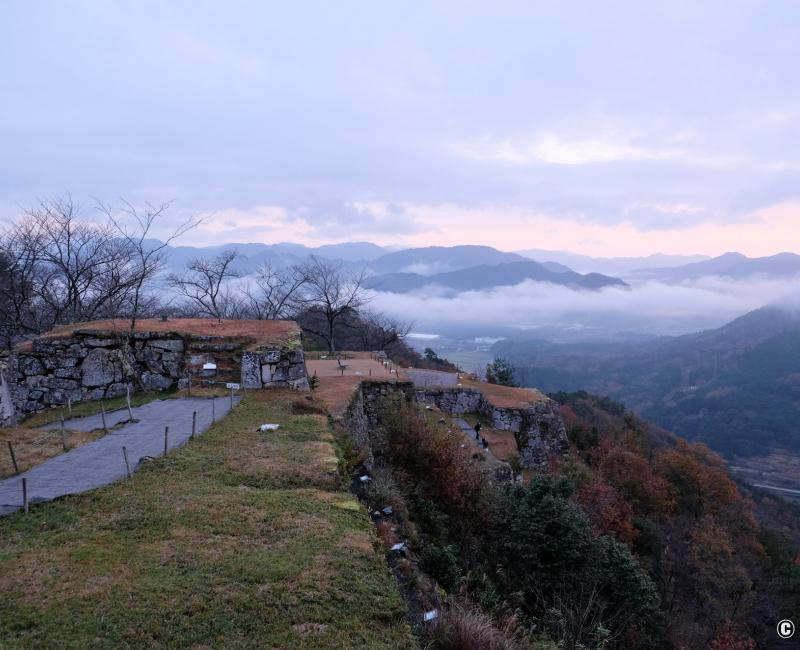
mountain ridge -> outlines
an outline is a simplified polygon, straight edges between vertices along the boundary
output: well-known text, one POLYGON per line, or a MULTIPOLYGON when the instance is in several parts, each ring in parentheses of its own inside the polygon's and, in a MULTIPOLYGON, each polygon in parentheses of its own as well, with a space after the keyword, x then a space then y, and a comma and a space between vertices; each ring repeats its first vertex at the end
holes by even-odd
POLYGON ((543 282, 580 289, 595 290, 610 286, 628 287, 629 286, 620 279, 593 273, 582 275, 571 270, 561 271, 553 271, 541 264, 531 261, 523 261, 470 267, 465 269, 427 276, 411 273, 392 273, 374 276, 367 280, 366 286, 375 290, 393 293, 407 293, 421 289, 426 286, 433 285, 456 291, 484 290, 502 286, 513 286, 527 280, 543 282))

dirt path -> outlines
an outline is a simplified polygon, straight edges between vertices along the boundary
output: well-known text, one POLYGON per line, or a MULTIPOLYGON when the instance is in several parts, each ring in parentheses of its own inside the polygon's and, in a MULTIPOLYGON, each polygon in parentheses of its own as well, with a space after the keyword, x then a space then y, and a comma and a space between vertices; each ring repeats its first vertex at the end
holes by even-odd
MULTIPOLYGON (((19 475, 0 481, 0 516, 19 509, 23 506, 22 477, 27 478, 29 503, 47 501, 69 494, 79 493, 106 485, 127 475, 121 447, 126 446, 132 472, 136 469, 141 458, 164 454, 164 427, 169 426, 168 448, 174 448, 185 443, 191 434, 193 412, 197 412, 196 433, 200 434, 212 425, 212 399, 188 398, 155 401, 132 409, 134 418, 139 421, 114 430, 100 438, 55 457, 19 475)), ((100 414, 66 421, 67 429, 90 431, 103 427, 100 414)), ((214 409, 217 420, 229 412, 231 403, 228 397, 214 398, 214 409)), ((105 415, 109 427, 127 419, 128 415, 126 409, 105 415)), ((235 396, 234 404, 240 399, 235 396)))

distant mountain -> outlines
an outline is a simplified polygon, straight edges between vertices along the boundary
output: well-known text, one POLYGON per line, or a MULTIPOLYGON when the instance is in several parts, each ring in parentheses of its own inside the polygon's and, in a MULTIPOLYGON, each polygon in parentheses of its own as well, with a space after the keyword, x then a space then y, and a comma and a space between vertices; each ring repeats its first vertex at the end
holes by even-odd
POLYGON ((512 286, 528 280, 551 283, 577 289, 595 290, 610 286, 627 287, 625 283, 619 279, 594 273, 582 275, 568 269, 555 271, 533 261, 521 261, 492 265, 479 265, 455 271, 426 276, 414 273, 392 273, 374 276, 368 279, 367 286, 376 290, 394 293, 406 293, 418 290, 427 285, 434 285, 455 291, 483 290, 501 286, 512 286))
POLYGON ((524 256, 503 252, 487 246, 463 245, 465 246, 412 248, 390 253, 373 260, 369 265, 370 269, 378 274, 395 273, 408 273, 426 276, 480 266, 501 264, 502 263, 528 261, 524 256))
POLYGON ((800 256, 792 253, 782 253, 768 257, 750 258, 734 251, 715 258, 672 268, 646 268, 635 271, 631 277, 641 280, 647 279, 673 283, 700 279, 704 277, 714 276, 740 280, 759 275, 771 277, 792 279, 800 276, 800 256))
POLYGON ((666 255, 661 253, 640 257, 594 257, 563 251, 554 251, 539 249, 528 249, 515 252, 521 255, 544 264, 552 262, 567 266, 579 272, 588 272, 592 271, 623 277, 628 273, 642 268, 669 268, 707 260, 709 256, 697 255, 666 255))
POLYGON ((386 254, 388 249, 369 242, 346 242, 348 243, 331 244, 309 249, 313 254, 330 259, 334 259, 353 262, 364 261, 371 261, 386 254))
MULTIPOLYGON (((188 263, 197 258, 212 258, 227 250, 235 250, 239 254, 235 264, 236 270, 243 274, 252 273, 265 263, 278 267, 283 267, 301 263, 308 260, 311 255, 344 262, 364 265, 376 258, 386 254, 389 250, 368 242, 351 242, 313 247, 290 243, 269 244, 257 243, 239 243, 233 242, 203 247, 181 246, 170 246, 164 251, 169 272, 180 272, 188 263)), ((150 240, 149 243, 153 248, 161 243, 156 240, 150 240)))
POLYGON ((646 418, 685 437, 700 440, 726 454, 759 455, 768 453, 770 448, 782 448, 800 451, 800 432, 797 427, 800 416, 800 313, 771 307, 751 312, 718 329, 677 337, 665 337, 638 343, 595 343, 557 344, 536 340, 501 341, 492 348, 494 353, 508 358, 519 367, 522 381, 547 392, 584 389, 620 400, 646 418))

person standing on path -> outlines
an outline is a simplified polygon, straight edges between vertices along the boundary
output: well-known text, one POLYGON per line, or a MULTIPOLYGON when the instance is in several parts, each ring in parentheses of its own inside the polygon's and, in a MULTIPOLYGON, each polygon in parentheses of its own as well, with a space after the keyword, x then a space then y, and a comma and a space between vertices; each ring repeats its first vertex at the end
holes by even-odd
POLYGON ((479 421, 474 427, 475 432, 476 440, 480 440, 481 437, 480 432, 482 427, 479 421))

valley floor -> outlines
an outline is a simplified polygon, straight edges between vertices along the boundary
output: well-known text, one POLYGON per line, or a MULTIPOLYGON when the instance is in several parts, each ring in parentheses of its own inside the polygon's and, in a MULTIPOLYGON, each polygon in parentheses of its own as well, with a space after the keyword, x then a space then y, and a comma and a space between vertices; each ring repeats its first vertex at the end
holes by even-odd
POLYGON ((132 478, 102 489, 34 506, 28 515, 17 513, 0 520, 0 643, 1 647, 115 648, 119 647, 412 648, 417 646, 404 617, 404 606, 389 575, 367 514, 342 484, 335 447, 325 416, 314 412, 301 394, 254 390, 226 419, 217 422, 207 433, 166 457, 149 461, 132 478), (282 424, 278 432, 260 433, 257 428, 266 421, 282 424))

